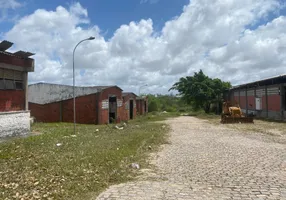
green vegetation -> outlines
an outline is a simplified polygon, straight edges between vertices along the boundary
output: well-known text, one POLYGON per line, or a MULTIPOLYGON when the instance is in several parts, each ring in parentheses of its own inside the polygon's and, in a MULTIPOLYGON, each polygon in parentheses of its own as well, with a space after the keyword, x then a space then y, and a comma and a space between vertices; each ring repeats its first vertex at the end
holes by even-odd
POLYGON ((160 123, 152 123, 152 121, 158 121, 174 115, 151 115, 139 118, 128 124, 124 130, 118 130, 108 126, 82 125, 77 126, 78 135, 73 135, 73 128, 72 124, 63 123, 47 124, 40 123, 33 125, 33 133, 40 133, 39 135, 15 139, 6 142, 0 143, 0 199, 9 199, 13 198, 20 199, 88 199, 97 195, 110 185, 128 181, 134 179, 137 171, 130 168, 130 164, 134 162, 139 163, 142 168, 147 166, 146 158, 151 150, 147 147, 152 146, 152 151, 156 149, 159 145, 166 142, 166 134, 169 130, 160 123))
POLYGON ((197 72, 192 76, 183 77, 176 83, 173 86, 170 90, 177 90, 182 97, 182 100, 193 107, 196 110, 203 109, 208 114, 211 110, 211 105, 217 105, 222 103, 222 95, 225 90, 230 88, 231 84, 228 82, 224 82, 217 78, 216 79, 212 79, 205 75, 201 69, 197 74, 197 72))
POLYGON ((190 106, 186 105, 186 103, 179 97, 172 95, 153 95, 149 94, 148 97, 148 110, 149 112, 158 111, 177 112, 185 112, 190 111, 190 106))

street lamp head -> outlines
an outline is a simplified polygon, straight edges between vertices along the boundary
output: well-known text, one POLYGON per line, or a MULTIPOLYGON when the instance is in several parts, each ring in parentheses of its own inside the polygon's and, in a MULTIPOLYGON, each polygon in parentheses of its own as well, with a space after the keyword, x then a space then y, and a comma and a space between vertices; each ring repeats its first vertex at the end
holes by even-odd
POLYGON ((96 38, 92 36, 87 39, 89 40, 94 40, 96 38))

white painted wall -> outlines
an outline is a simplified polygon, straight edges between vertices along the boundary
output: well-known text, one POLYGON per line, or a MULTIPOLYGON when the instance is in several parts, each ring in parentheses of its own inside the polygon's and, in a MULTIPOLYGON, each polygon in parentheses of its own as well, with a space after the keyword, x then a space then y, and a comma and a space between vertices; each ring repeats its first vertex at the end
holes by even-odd
POLYGON ((25 135, 29 133, 30 131, 30 112, 28 111, 23 111, 19 112, 0 112, 0 137, 7 137, 12 136, 25 135))

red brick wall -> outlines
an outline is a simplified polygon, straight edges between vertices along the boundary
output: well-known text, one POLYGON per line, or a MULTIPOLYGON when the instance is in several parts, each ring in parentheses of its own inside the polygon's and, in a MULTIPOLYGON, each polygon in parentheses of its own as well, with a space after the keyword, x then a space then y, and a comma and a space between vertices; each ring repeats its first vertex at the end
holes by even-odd
POLYGON ((112 87, 108 88, 102 91, 101 94, 101 100, 108 99, 110 95, 114 95, 118 98, 116 99, 122 99, 122 90, 120 88, 116 87, 112 87))
POLYGON ((262 110, 267 110, 266 105, 266 96, 264 96, 266 95, 262 96, 261 100, 262 102, 262 110))
MULTIPOLYGON (((99 122, 100 124, 104 124, 109 123, 109 110, 107 109, 103 110, 102 107, 102 100, 108 100, 109 98, 109 96, 114 95, 117 97, 117 100, 122 100, 122 91, 120 88, 116 87, 111 87, 102 91, 99 95, 99 101, 100 117, 99 122)), ((124 116, 122 116, 123 110, 122 112, 123 107, 117 107, 117 123, 119 123, 124 116)))
POLYGON ((231 103, 234 105, 239 102, 239 97, 238 96, 234 96, 234 101, 231 103))
POLYGON ((248 109, 251 110, 255 110, 256 109, 255 102, 255 97, 253 96, 248 96, 248 109))
MULTIPOLYGON (((140 115, 144 115, 145 113, 145 100, 141 99, 140 100, 136 100, 136 105, 138 114, 140 115)), ((148 102, 146 101, 147 109, 148 107, 148 102)))
POLYGON ((135 107, 136 101, 136 99, 132 100, 134 101, 134 104, 135 108, 134 106, 133 109, 133 118, 135 119, 137 115, 137 110, 136 105, 135 107))
POLYGON ((130 113, 129 115, 130 110, 128 110, 130 109, 133 109, 133 119, 135 119, 137 114, 137 104, 136 95, 130 94, 129 94, 125 96, 123 100, 124 100, 124 110, 123 108, 124 112, 124 120, 130 120, 130 115, 129 117, 130 113), (130 104, 130 100, 133 100, 133 108, 130 108, 130 104), (129 109, 126 109, 125 108, 125 104, 128 104, 128 107, 129 109))
POLYGON ((141 100, 136 100, 136 104, 137 112, 139 115, 142 115, 142 111, 141 106, 142 108, 141 100))
MULTIPOLYGON (((62 121, 65 122, 73 122, 73 99, 72 99, 64 101, 52 103, 43 105, 29 103, 29 108, 31 111, 31 116, 35 117, 36 121, 43 122, 60 122, 61 120, 60 113, 61 115, 61 104, 62 106, 62 121)), ((76 98, 76 121, 77 123, 88 124, 95 124, 96 122, 97 115, 96 114, 96 96, 94 93, 93 95, 89 95, 76 98)))
POLYGON ((57 102, 43 105, 31 103, 29 101, 29 109, 31 113, 31 116, 35 118, 37 122, 60 122, 60 102, 57 102))
MULTIPOLYGON (((88 95, 76 98, 76 119, 77 123, 89 124, 93 124, 97 123, 102 124, 109 123, 109 109, 103 110, 102 107, 102 100, 108 99, 109 95, 115 95, 118 99, 122 99, 122 90, 116 87, 112 87, 103 91, 99 94, 88 95), (98 111, 97 108, 97 97, 98 99, 98 111)), ((60 102, 53 103, 44 105, 40 105, 29 103, 29 108, 31 111, 31 115, 35 117, 37 121, 48 122, 56 122, 60 121, 60 112, 61 106, 60 102)), ((73 122, 73 99, 69 99, 71 100, 62 101, 62 118, 63 122, 73 122)), ((124 119, 124 107, 117 107, 117 122, 120 122, 120 120, 124 119)))
POLYGON ((129 104, 129 100, 128 102, 126 97, 124 97, 123 100, 123 105, 121 111, 121 120, 126 121, 130 120, 129 119, 129 110, 126 110, 125 108, 126 104, 129 104))
MULTIPOLYGON (((82 96, 76 98, 76 121, 77 123, 86 124, 96 124, 97 115, 96 108, 96 94, 92 94, 90 95, 82 96)), ((71 99, 62 102, 63 121, 66 122, 73 122, 73 99, 71 99)))
POLYGON ((24 90, 0 90, 0 112, 7 111, 14 111, 25 110, 25 94, 24 90))
POLYGON ((100 118, 100 122, 98 123, 103 124, 108 124, 109 122, 109 110, 107 109, 105 110, 101 110, 100 118))
POLYGON ((246 97, 244 96, 240 96, 240 99, 239 104, 242 109, 246 109, 246 97))
POLYGON ((2 63, 4 63, 18 66, 25 67, 32 67, 33 65, 34 60, 29 58, 27 59, 22 59, 15 56, 11 56, 6 54, 0 53, 0 59, 2 63))
POLYGON ((269 96, 268 97, 268 110, 271 111, 280 111, 281 104, 280 100, 281 102, 280 97, 281 99, 280 95, 271 95, 269 96))

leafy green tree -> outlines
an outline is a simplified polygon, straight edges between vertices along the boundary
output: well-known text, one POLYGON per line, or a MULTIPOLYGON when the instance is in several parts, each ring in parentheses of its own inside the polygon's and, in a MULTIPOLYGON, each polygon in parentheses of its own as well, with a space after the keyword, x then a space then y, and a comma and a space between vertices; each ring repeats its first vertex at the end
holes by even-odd
POLYGON ((205 75, 201 69, 199 72, 195 72, 193 76, 189 76, 180 78, 180 80, 173 85, 169 90, 177 90, 182 97, 183 100, 188 104, 192 105, 194 109, 203 109, 207 114, 210 110, 211 103, 212 104, 217 103, 221 103, 221 99, 223 92, 231 87, 231 84, 228 82, 224 82, 217 78, 216 79, 212 79, 205 75))

